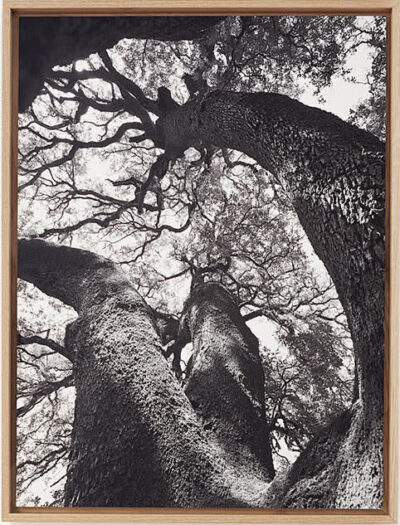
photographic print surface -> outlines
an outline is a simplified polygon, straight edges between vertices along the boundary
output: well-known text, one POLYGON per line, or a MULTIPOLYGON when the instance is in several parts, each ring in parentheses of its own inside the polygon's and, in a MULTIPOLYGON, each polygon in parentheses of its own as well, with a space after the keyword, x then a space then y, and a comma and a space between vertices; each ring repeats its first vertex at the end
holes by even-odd
POLYGON ((351 509, 380 509, 383 501, 383 360, 385 257, 385 139, 386 19, 372 16, 272 16, 168 17, 97 17, 21 18, 19 32, 19 117, 17 427, 17 506, 351 509))

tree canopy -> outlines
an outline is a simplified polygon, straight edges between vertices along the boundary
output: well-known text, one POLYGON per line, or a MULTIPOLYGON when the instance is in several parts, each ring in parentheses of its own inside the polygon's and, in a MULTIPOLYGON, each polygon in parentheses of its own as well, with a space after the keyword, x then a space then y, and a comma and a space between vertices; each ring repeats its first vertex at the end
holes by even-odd
MULTIPOLYGON (((244 320, 260 340, 265 379, 267 421, 270 426, 270 441, 276 468, 283 471, 325 425, 351 406, 355 398, 353 346, 345 313, 327 269, 314 252, 298 220, 288 188, 268 169, 237 150, 216 146, 200 139, 196 144, 174 139, 167 116, 186 103, 200 104, 211 91, 275 92, 297 98, 312 93, 316 105, 324 106, 324 97, 338 75, 350 84, 368 83, 368 95, 349 111, 349 121, 383 139, 385 115, 385 19, 377 17, 292 17, 227 17, 203 31, 193 40, 156 41, 142 36, 115 41, 115 46, 84 57, 76 56, 43 69, 44 82, 36 99, 19 117, 19 237, 44 239, 100 253, 120 265, 154 312, 165 356, 180 382, 184 384, 192 350, 189 342, 179 340, 179 321, 194 282, 219 282, 234 296, 244 320), (364 80, 348 63, 361 50, 369 56, 364 80)), ((18 481, 19 497, 24 504, 61 505, 73 418, 73 358, 64 347, 64 327, 77 316, 74 311, 22 281, 19 285, 18 400, 18 481), (52 494, 40 495, 43 482, 52 488, 52 494)))

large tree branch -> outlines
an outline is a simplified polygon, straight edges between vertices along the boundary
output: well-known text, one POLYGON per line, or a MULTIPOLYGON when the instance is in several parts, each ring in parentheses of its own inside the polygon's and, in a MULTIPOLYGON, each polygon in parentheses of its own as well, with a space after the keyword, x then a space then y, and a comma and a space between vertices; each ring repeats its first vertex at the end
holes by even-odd
MULTIPOLYGON (((325 264, 332 278, 349 321, 349 325, 364 372, 359 374, 363 392, 375 398, 378 392, 383 393, 383 338, 384 290, 384 215, 385 147, 376 137, 347 123, 330 113, 306 106, 283 95, 267 93, 237 93, 213 92, 202 99, 189 102, 176 110, 165 125, 171 141, 178 143, 202 140, 223 148, 232 148, 247 154, 273 174, 285 189, 316 252, 325 264), (366 351, 372 340, 376 341, 374 348, 366 351), (372 378, 370 369, 377 370, 372 378), (369 305, 367 313, 364 308, 365 303, 369 305), (359 322, 365 318, 366 324, 359 322)), ((383 396, 379 404, 382 409, 383 396)))
POLYGON ((288 498, 281 496, 283 504, 291 506, 351 506, 356 500, 367 507, 378 508, 382 505, 383 475, 383 345, 385 298, 385 145, 372 135, 349 124, 332 114, 302 104, 286 96, 270 93, 230 93, 217 91, 181 106, 164 123, 171 146, 193 145, 201 141, 223 148, 236 149, 255 159, 260 165, 272 173, 285 190, 316 253, 324 263, 331 276, 346 314, 355 349, 359 396, 350 413, 343 414, 334 430, 337 437, 323 447, 330 452, 329 468, 322 470, 316 461, 307 475, 307 463, 326 437, 325 430, 308 448, 290 472, 286 491, 294 490, 288 498), (324 493, 314 494, 313 487, 319 486, 321 473, 330 479, 324 493), (303 477, 310 477, 313 481, 305 489, 303 477), (336 489, 339 481, 340 491, 336 489))
POLYGON ((20 111, 24 111, 31 103, 41 88, 43 81, 49 74, 54 65, 65 65, 81 58, 85 58, 91 54, 111 47, 123 38, 134 38, 166 40, 191 40, 200 38, 210 29, 220 22, 225 17, 176 17, 172 16, 162 17, 138 17, 39 17, 35 18, 27 17, 21 17, 19 31, 20 37, 19 54, 20 60, 19 105, 20 111), (41 36, 40 40, 37 35, 41 36))
POLYGON ((45 346, 65 357, 70 361, 73 362, 74 358, 73 354, 67 349, 63 346, 59 344, 55 341, 47 337, 42 337, 37 335, 29 336, 24 336, 18 333, 17 344, 22 345, 36 344, 40 345, 45 346))
POLYGON ((76 352, 75 382, 77 398, 70 464, 66 488, 66 504, 84 506, 172 506, 195 507, 220 506, 261 506, 265 500, 268 484, 266 479, 239 468, 235 462, 228 462, 213 439, 202 428, 189 402, 165 361, 149 308, 119 268, 110 261, 86 251, 51 244, 38 240, 19 240, 19 277, 33 283, 46 293, 74 307, 79 313, 79 318, 67 330, 66 345, 76 352), (260 488, 255 494, 254 483, 260 488), (121 475, 125 481, 121 487, 121 475))
POLYGON ((117 85, 125 90, 133 96, 144 109, 158 115, 160 114, 160 110, 157 101, 148 98, 137 84, 117 71, 112 62, 107 51, 106 50, 99 53, 99 54, 108 70, 110 79, 114 81, 117 85))

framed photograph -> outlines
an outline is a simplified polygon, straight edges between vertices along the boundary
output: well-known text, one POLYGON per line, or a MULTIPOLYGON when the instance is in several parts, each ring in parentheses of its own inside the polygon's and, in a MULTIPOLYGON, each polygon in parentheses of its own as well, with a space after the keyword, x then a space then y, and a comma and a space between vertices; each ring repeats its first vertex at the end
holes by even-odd
POLYGON ((400 0, 321 0, 259 1, 136 0, 102 1, 4 0, 3 9, 3 519, 7 521, 396 523, 397 495, 399 217, 399 24, 400 0))

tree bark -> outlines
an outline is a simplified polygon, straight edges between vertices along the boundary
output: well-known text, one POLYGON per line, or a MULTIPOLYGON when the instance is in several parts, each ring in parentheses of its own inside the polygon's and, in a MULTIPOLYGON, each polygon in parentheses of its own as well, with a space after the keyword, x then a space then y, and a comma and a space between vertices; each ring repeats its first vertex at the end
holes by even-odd
POLYGON ((199 284, 193 289, 185 308, 184 323, 189 331, 193 347, 190 370, 185 386, 185 391, 195 410, 200 416, 206 431, 216 435, 219 443, 232 462, 244 469, 251 469, 270 479, 275 476, 269 439, 269 430, 266 419, 264 382, 265 380, 258 347, 258 341, 242 319, 239 309, 231 295, 220 285, 216 283, 199 284))
POLYGON ((247 94, 214 92, 168 113, 161 125, 165 131, 166 147, 178 151, 200 141, 241 151, 252 157, 277 177, 289 195, 312 245, 331 275, 348 319, 356 356, 359 398, 350 409, 314 439, 283 479, 274 481, 269 491, 268 484, 248 472, 238 473, 218 443, 205 434, 190 405, 161 359, 158 340, 147 309, 140 297, 117 269, 97 256, 63 247, 49 249, 37 244, 22 244, 21 276, 77 309, 81 316, 70 330, 69 341, 77 350, 77 402, 72 459, 67 488, 67 503, 77 505, 123 505, 238 506, 286 506, 295 507, 378 508, 382 506, 383 476, 383 372, 384 258, 385 147, 376 137, 344 122, 335 116, 277 94, 247 94), (121 488, 121 479, 126 480, 126 486, 121 488))
POLYGON ((74 380, 76 388, 76 401, 71 453, 66 486, 65 503, 69 506, 93 506, 244 507, 265 505, 270 482, 259 474, 242 468, 226 456, 219 442, 205 432, 189 401, 161 353, 161 347, 150 310, 121 271, 110 261, 89 252, 52 244, 39 240, 20 240, 19 245, 19 277, 33 283, 44 292, 75 308, 80 317, 67 328, 66 345, 74 355, 74 380))
POLYGON ((315 251, 324 263, 333 280, 347 316, 356 354, 359 400, 353 408, 350 426, 347 430, 343 429, 342 446, 337 454, 332 451, 332 455, 338 463, 337 496, 321 497, 319 505, 379 507, 382 503, 383 467, 383 338, 385 252, 384 237, 385 195, 385 146, 371 134, 361 130, 324 111, 304 105, 283 95, 266 93, 239 93, 213 92, 199 100, 191 101, 172 112, 160 126, 164 128, 166 145, 170 149, 181 150, 200 141, 220 147, 236 149, 247 154, 276 176, 290 197, 302 225, 315 251))
POLYGON ((55 65, 67 65, 78 59, 83 59, 94 53, 110 48, 123 38, 152 39, 167 41, 174 40, 195 40, 205 35, 209 29, 218 23, 226 17, 197 17, 193 16, 183 17, 176 16, 156 17, 138 17, 21 17, 19 21, 20 48, 19 57, 19 70, 20 74, 19 89, 19 110, 24 111, 32 102, 39 92, 47 75, 55 65))

